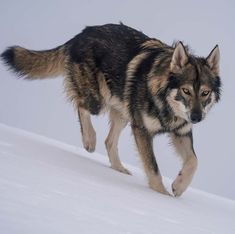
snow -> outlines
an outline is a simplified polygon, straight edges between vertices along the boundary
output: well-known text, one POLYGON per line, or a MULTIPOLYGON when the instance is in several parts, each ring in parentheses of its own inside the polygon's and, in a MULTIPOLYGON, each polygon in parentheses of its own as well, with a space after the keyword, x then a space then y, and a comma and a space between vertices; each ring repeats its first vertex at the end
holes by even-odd
MULTIPOLYGON (((7 234, 58 234, 62 233, 69 234, 77 233, 124 234, 136 234, 195 233, 217 233, 230 234, 235 233, 235 201, 220 197, 190 188, 179 198, 170 197, 159 194, 148 188, 143 172, 135 167, 125 165, 132 172, 132 176, 125 175, 110 169, 107 157, 96 153, 90 154, 81 149, 50 139, 0 124, 0 233, 7 234)), ((170 181, 165 179, 168 189, 170 188, 170 181)))

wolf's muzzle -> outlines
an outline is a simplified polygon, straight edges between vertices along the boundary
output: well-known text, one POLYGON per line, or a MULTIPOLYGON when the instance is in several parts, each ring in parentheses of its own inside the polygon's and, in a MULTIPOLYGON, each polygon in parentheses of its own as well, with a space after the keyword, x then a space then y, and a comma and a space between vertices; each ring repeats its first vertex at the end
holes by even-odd
POLYGON ((202 113, 200 112, 193 112, 192 114, 191 112, 191 116, 190 119, 191 117, 191 122, 194 124, 200 122, 202 119, 202 113))

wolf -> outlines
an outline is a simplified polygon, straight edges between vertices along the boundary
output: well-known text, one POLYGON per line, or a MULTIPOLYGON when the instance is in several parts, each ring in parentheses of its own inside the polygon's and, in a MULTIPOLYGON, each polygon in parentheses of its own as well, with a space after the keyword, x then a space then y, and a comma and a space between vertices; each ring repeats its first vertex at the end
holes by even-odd
POLYGON ((1 54, 1 58, 9 68, 21 77, 31 80, 58 76, 63 75, 67 95, 76 109, 80 122, 83 145, 87 151, 94 152, 96 144, 96 133, 91 122, 90 115, 98 115, 108 111, 110 118, 110 130, 105 142, 108 155, 112 168, 122 173, 131 174, 123 165, 119 158, 117 145, 121 132, 129 122, 135 139, 137 148, 145 170, 150 188, 162 194, 171 195, 163 185, 161 174, 153 150, 153 137, 163 133, 168 134, 176 151, 182 158, 182 168, 172 184, 172 191, 175 196, 180 196, 190 184, 197 168, 197 158, 193 146, 193 136, 192 131, 193 125, 203 120, 213 105, 219 101, 220 97, 221 83, 219 73, 219 64, 220 56, 218 44, 214 47, 207 57, 199 57, 192 54, 187 46, 180 41, 170 46, 157 39, 149 37, 142 32, 122 24, 106 24, 106 25, 86 27, 82 32, 64 44, 53 49, 41 51, 30 50, 17 46, 9 47, 1 54))

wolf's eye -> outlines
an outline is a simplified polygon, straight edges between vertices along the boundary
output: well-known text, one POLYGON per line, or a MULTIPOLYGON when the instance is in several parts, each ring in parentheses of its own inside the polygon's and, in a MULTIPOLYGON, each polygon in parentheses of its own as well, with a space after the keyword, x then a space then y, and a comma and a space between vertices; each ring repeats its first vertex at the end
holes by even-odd
POLYGON ((203 93, 202 91, 201 96, 205 97, 211 92, 207 90, 203 91, 203 93))
POLYGON ((191 95, 190 91, 188 89, 184 88, 182 88, 183 92, 187 95, 191 95))

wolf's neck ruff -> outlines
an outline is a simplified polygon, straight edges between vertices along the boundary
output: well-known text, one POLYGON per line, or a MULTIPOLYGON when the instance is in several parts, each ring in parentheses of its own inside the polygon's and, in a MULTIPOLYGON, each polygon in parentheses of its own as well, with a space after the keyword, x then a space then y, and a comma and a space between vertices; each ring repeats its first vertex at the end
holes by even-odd
POLYGON ((112 168, 127 174, 131 173, 124 168, 119 158, 117 146, 119 137, 123 128, 130 122, 140 156, 151 188, 164 194, 169 194, 162 183, 161 176, 153 151, 153 135, 168 132, 177 152, 183 158, 183 167, 172 186, 172 190, 175 196, 181 195, 190 183, 197 167, 197 160, 193 147, 192 124, 204 119, 208 111, 220 99, 219 57, 219 47, 215 47, 206 58, 197 57, 189 53, 188 49, 180 42, 171 47, 157 39, 150 38, 141 32, 124 25, 106 24, 108 25, 88 27, 63 45, 50 50, 38 51, 28 50, 18 46, 8 48, 1 56, 6 65, 20 76, 30 80, 39 79, 61 75, 65 77, 65 87, 68 97, 72 102, 78 113, 80 121, 84 147, 90 152, 95 151, 96 141, 96 135, 90 119, 90 114, 97 115, 104 112, 109 112, 111 127, 105 143, 112 168))

